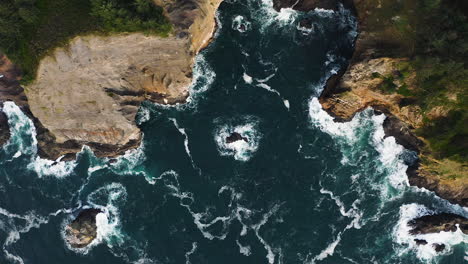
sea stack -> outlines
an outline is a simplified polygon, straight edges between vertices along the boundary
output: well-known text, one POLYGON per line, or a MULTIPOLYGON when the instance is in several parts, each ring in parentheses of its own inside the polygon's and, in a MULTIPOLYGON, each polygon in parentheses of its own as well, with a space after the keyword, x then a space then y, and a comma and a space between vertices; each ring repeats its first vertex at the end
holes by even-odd
POLYGON ((78 215, 71 223, 66 226, 66 240, 69 245, 74 248, 83 248, 87 246, 97 237, 97 233, 96 216, 103 211, 93 208, 82 210, 78 215))

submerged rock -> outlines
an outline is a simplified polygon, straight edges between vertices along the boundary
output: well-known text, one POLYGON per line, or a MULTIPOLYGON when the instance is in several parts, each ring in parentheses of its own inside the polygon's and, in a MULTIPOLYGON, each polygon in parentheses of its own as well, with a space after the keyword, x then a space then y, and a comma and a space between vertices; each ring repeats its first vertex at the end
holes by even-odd
POLYGON ((409 233, 413 235, 420 234, 438 233, 442 231, 449 232, 453 232, 457 231, 457 225, 464 234, 468 234, 468 219, 464 217, 455 214, 447 213, 443 213, 434 215, 429 215, 423 216, 412 220, 407 224, 412 228, 409 233))
POLYGON ((240 134, 236 132, 234 132, 226 138, 226 143, 233 143, 237 141, 244 140, 242 141, 248 142, 248 139, 244 137, 240 134))
POLYGON ((82 210, 78 215, 66 228, 66 241, 74 248, 82 248, 88 245, 96 238, 97 234, 96 218, 97 214, 102 213, 102 211, 98 209, 91 208, 82 210))

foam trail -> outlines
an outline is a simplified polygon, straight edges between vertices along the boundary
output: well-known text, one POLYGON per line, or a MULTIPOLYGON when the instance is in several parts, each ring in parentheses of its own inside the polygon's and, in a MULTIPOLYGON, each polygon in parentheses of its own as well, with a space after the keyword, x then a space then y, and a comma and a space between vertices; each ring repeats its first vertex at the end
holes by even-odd
POLYGON ((191 163, 194 169, 198 171, 201 176, 201 169, 197 167, 192 157, 189 147, 189 141, 188 136, 184 128, 181 128, 178 124, 176 119, 174 118, 169 118, 173 123, 174 125, 178 130, 184 137, 184 142, 185 150, 191 161, 191 163))
POLYGON ((196 251, 197 247, 197 243, 195 242, 193 242, 192 245, 192 247, 190 251, 186 252, 185 256, 186 260, 186 264, 191 264, 190 260, 190 256, 196 251))
POLYGON ((311 260, 311 263, 316 263, 316 261, 320 261, 334 254, 335 249, 340 242, 341 240, 342 233, 340 233, 336 236, 338 237, 323 250, 316 256, 311 260))
POLYGON ((239 240, 236 240, 236 244, 237 244, 239 248, 239 252, 245 256, 250 256, 251 254, 251 247, 249 246, 244 246, 241 244, 240 244, 239 240))
POLYGON ((289 110, 290 106, 289 101, 282 97, 280 93, 276 90, 272 88, 268 85, 265 83, 275 76, 276 73, 270 75, 263 79, 255 79, 249 75, 245 72, 243 74, 243 78, 244 82, 248 84, 253 84, 255 81, 255 86, 262 88, 268 91, 277 95, 281 98, 286 108, 289 110))
POLYGON ((259 233, 261 227, 268 222, 269 218, 273 215, 278 211, 280 206, 279 205, 275 205, 270 211, 265 214, 264 215, 261 221, 257 224, 252 226, 252 230, 253 229, 255 234, 264 247, 267 252, 267 257, 266 255, 269 264, 274 264, 276 256, 273 249, 264 239, 259 233))

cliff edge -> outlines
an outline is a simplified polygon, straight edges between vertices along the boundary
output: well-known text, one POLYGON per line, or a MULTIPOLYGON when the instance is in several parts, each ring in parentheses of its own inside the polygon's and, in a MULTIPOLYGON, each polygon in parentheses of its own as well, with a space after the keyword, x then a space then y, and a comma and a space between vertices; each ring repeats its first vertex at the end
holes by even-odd
MULTIPOLYGON (((35 80, 22 89, 19 83, 20 73, 4 54, 0 59, 0 75, 4 75, 0 80, 0 101, 14 101, 34 121, 37 131, 39 155, 53 160, 63 156, 69 160, 87 144, 98 156, 115 156, 139 145, 141 140, 141 130, 136 126, 135 117, 141 102, 147 100, 163 104, 171 104, 185 101, 189 94, 188 89, 192 81, 192 70, 195 56, 208 44, 216 28, 215 14, 221 0, 155 0, 155 4, 163 8, 163 12, 173 26, 171 34, 166 37, 136 33, 128 33, 104 35, 87 35, 74 37, 66 46, 57 48, 41 59, 35 80)), ((0 143, 8 138, 5 119, 3 112, 0 116, 0 143)))
MULTIPOLYGON (((466 168, 468 164, 466 155, 467 115, 466 95, 467 89, 466 52, 463 40, 467 32, 462 29, 467 24, 466 15, 459 12, 460 1, 446 1, 436 5, 429 5, 428 1, 420 0, 402 3, 388 0, 375 1, 369 0, 340 1, 355 13, 359 23, 359 34, 355 42, 355 49, 347 67, 329 79, 319 99, 323 109, 340 122, 349 121, 358 112, 370 107, 386 114, 387 118, 383 124, 387 136, 394 136, 397 142, 405 147, 418 153, 420 160, 407 169, 410 184, 433 191, 442 198, 468 207, 468 176, 466 168)), ((337 0, 302 0, 296 1, 276 0, 276 8, 291 7, 301 11, 307 11, 317 8, 327 8, 336 9, 337 0)))

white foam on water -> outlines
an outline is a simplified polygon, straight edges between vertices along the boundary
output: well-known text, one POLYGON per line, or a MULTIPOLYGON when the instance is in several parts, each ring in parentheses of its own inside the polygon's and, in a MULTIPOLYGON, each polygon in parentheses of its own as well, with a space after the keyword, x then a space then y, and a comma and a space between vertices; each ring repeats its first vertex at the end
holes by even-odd
POLYGON ((239 248, 239 252, 244 255, 246 256, 250 256, 251 254, 251 247, 249 246, 244 246, 238 241, 240 240, 236 240, 236 244, 237 244, 239 248))
POLYGON ((139 126, 140 125, 148 121, 149 121, 150 117, 150 109, 147 107, 141 105, 137 113, 136 122, 139 126))
POLYGON ((245 72, 243 74, 243 78, 244 82, 248 84, 252 84, 253 80, 254 79, 245 72))
POLYGON ((261 135, 258 131, 258 122, 256 118, 249 117, 245 117, 239 122, 228 122, 220 126, 215 130, 214 135, 220 155, 225 156, 233 156, 235 160, 244 161, 248 161, 253 155, 257 151, 260 141, 261 135), (240 140, 230 143, 226 143, 226 138, 230 136, 234 132, 239 134, 243 137, 247 139, 247 143, 245 140, 240 140))
POLYGON ((250 30, 251 28, 251 23, 244 18, 243 16, 239 15, 238 15, 233 18, 232 27, 233 29, 243 33, 250 30))
POLYGON ((446 255, 452 253, 452 246, 463 243, 468 243, 468 235, 466 235, 458 228, 456 232, 443 232, 430 234, 412 235, 408 232, 412 229, 406 224, 413 219, 426 215, 430 215, 436 213, 435 211, 429 209, 422 205, 414 203, 409 204, 405 204, 400 207, 399 219, 393 231, 392 237, 394 241, 400 245, 397 251, 398 256, 405 255, 413 251, 421 261, 426 262, 433 259, 439 255, 446 255), (446 247, 443 252, 437 253, 431 244, 444 244, 446 247), (422 239, 428 242, 426 245, 417 245, 414 239, 422 239))
POLYGON ((186 264, 191 264, 190 260, 190 256, 196 251, 197 247, 197 243, 193 241, 191 250, 185 253, 186 264))
POLYGON ((77 165, 76 161, 61 161, 62 156, 55 161, 40 158, 37 154, 38 152, 37 146, 36 131, 34 124, 22 111, 14 102, 4 102, 3 112, 7 115, 10 128, 11 137, 8 143, 3 148, 8 153, 14 153, 11 159, 15 159, 25 155, 30 156, 30 163, 26 166, 30 170, 35 171, 39 178, 46 176, 53 176, 58 178, 62 178, 71 174, 76 166, 77 165))
POLYGON ((313 13, 318 15, 322 17, 334 17, 332 16, 336 14, 337 13, 333 10, 320 8, 315 8, 313 11, 313 13))
POLYGON ((352 207, 348 210, 347 211, 344 204, 339 197, 334 195, 331 191, 327 190, 322 187, 320 190, 320 193, 329 195, 330 198, 335 201, 335 202, 338 207, 341 214, 342 215, 353 219, 351 223, 350 222, 351 227, 358 229, 359 229, 363 226, 359 223, 362 217, 362 211, 356 206, 361 202, 358 199, 353 202, 352 207))
MULTIPOLYGON (((107 165, 103 165, 108 167, 115 173, 121 175, 127 174, 132 175, 146 175, 145 169, 142 165, 146 158, 144 141, 143 136, 139 147, 135 149, 128 150, 122 155, 115 159, 116 161, 107 165)), ((109 162, 109 158, 105 158, 103 162, 109 162)))
POLYGON ((35 228, 39 228, 43 224, 48 223, 50 217, 45 217, 37 215, 33 210, 24 215, 15 214, 8 211, 0 207, 0 214, 8 218, 9 225, 7 229, 4 229, 8 234, 2 247, 4 253, 6 258, 12 261, 12 263, 18 263, 23 264, 24 260, 19 256, 12 253, 7 249, 21 239, 21 234, 28 233, 31 229, 35 228), (24 224, 20 224, 16 225, 14 220, 24 221, 24 224))
POLYGON ((169 118, 180 133, 180 134, 184 136, 184 144, 185 150, 190 159, 191 163, 193 168, 198 171, 201 176, 201 170, 195 163, 192 157, 189 146, 189 139, 187 134, 184 128, 180 127, 175 118, 169 118))
POLYGON ((264 31, 268 28, 273 26, 277 27, 278 26, 292 25, 297 18, 299 13, 291 8, 282 8, 279 12, 274 9, 272 0, 263 0, 259 3, 258 1, 247 1, 250 6, 249 8, 252 12, 253 17, 259 22, 261 26, 260 30, 264 31))
POLYGON ((379 153, 379 159, 384 167, 388 172, 387 179, 389 183, 393 188, 402 190, 409 186, 408 178, 406 172, 408 166, 404 164, 404 161, 400 157, 404 151, 404 147, 396 143, 395 137, 385 137, 385 133, 383 127, 383 123, 386 117, 384 114, 371 116, 374 123, 374 131, 372 137, 373 144, 375 148, 379 153))
POLYGON ((345 123, 338 122, 334 122, 333 118, 327 112, 323 110, 321 105, 316 97, 313 97, 309 103, 309 114, 312 124, 319 128, 324 132, 332 136, 338 137, 350 142, 350 143, 354 143, 358 138, 356 135, 356 131, 360 126, 360 121, 358 118, 354 118, 349 122, 343 122, 345 123))
POLYGON ((266 257, 268 261, 269 264, 274 264, 275 262, 276 256, 275 251, 280 251, 276 249, 275 249, 266 242, 264 238, 260 235, 260 228, 267 223, 270 217, 276 213, 279 209, 280 205, 275 205, 265 214, 263 216, 262 220, 257 224, 251 226, 252 230, 253 229, 256 236, 264 247, 267 252, 267 256, 266 257))
POLYGON ((33 170, 37 173, 39 177, 46 176, 54 176, 58 178, 62 178, 70 175, 73 171, 77 164, 75 161, 70 161, 66 162, 60 161, 53 161, 37 157, 34 161, 27 166, 27 168, 33 170))
POLYGON ((314 256, 310 263, 316 263, 316 261, 320 261, 334 254, 335 249, 340 242, 342 233, 339 233, 334 241, 332 242, 323 250, 316 256, 314 256))
POLYGON ((283 102, 285 106, 288 110, 290 109, 290 105, 289 100, 283 100, 283 102))
POLYGON ((155 103, 151 103, 157 108, 162 109, 171 109, 173 108, 180 111, 185 110, 197 110, 197 103, 200 98, 203 98, 203 93, 207 91, 211 86, 216 78, 216 74, 209 64, 206 60, 202 52, 198 54, 195 58, 192 81, 188 89, 189 95, 185 102, 171 105, 155 103))

